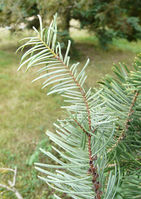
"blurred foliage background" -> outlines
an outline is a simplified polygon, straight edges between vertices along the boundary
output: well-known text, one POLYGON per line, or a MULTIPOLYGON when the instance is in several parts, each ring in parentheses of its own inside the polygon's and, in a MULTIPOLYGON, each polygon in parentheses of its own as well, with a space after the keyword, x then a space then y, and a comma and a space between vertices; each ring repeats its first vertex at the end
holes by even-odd
MULTIPOLYGON (((37 177, 37 173, 34 168, 34 162, 39 161, 39 148, 42 147, 51 151, 51 143, 46 137, 45 133, 46 129, 54 130, 52 124, 57 118, 61 118, 63 114, 60 108, 62 101, 60 97, 56 95, 46 98, 46 91, 40 89, 41 81, 34 84, 30 83, 34 75, 34 68, 32 75, 29 73, 23 75, 23 71, 17 72, 18 67, 21 54, 15 54, 16 49, 18 48, 20 39, 33 34, 32 27, 39 28, 39 23, 37 18, 37 14, 41 15, 43 20, 44 26, 47 26, 52 18, 53 14, 58 13, 58 24, 59 26, 58 35, 63 47, 65 47, 68 39, 72 40, 74 44, 72 50, 73 57, 72 62, 80 60, 83 66, 88 56, 91 61, 87 70, 88 77, 87 82, 88 87, 98 86, 97 82, 105 75, 112 72, 113 61, 116 65, 119 61, 124 62, 132 68, 131 64, 136 54, 141 52, 141 1, 139 0, 84 0, 18 0, 0 0, 0 100, 1 98, 0 107, 0 167, 9 167, 14 168, 17 164, 18 170, 16 187, 25 199, 53 199, 53 191, 40 181, 37 177)), ((15 196, 10 192, 5 192, 0 188, 0 198, 5 199, 15 199, 15 196)), ((6 176, 0 173, 0 182, 6 182, 6 176)), ((40 153, 41 161, 45 162, 44 157, 40 153)))
POLYGON ((59 17, 59 30, 68 38, 70 35, 70 23, 71 19, 75 19, 79 21, 81 26, 77 27, 82 29, 87 28, 98 38, 100 43, 103 48, 107 47, 108 44, 112 42, 114 38, 124 38, 130 41, 136 41, 137 39, 141 39, 141 1, 139 0, 131 1, 133 0, 69 0, 60 0, 62 1, 54 0, 1 0, 0 7, 0 19, 1 25, 6 26, 10 26, 12 32, 13 31, 21 29, 25 26, 27 28, 32 28, 32 26, 39 27, 37 16, 38 13, 42 16, 44 24, 48 24, 53 14, 57 12, 59 17))

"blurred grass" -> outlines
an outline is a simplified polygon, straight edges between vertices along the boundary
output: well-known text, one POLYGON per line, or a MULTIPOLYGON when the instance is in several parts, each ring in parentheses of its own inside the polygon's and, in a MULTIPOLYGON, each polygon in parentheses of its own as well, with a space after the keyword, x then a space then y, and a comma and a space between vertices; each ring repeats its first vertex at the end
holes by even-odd
MULTIPOLYGON (((30 33, 28 32, 15 35, 10 35, 7 31, 3 30, 0 34, 0 97, 1 101, 0 106, 0 167, 9 167, 13 168, 16 164, 18 168, 17 185, 18 189, 25 199, 39 199, 52 198, 52 190, 40 181, 37 178, 37 173, 34 169, 33 161, 38 161, 39 147, 41 146, 51 151, 51 145, 45 134, 46 129, 53 130, 53 126, 52 123, 56 121, 57 118, 61 118, 63 113, 60 107, 62 104, 62 98, 56 95, 46 97, 46 90, 41 90, 41 82, 39 81, 33 84, 31 82, 34 76, 35 69, 27 73, 23 73, 23 71, 17 72, 18 65, 20 60, 20 54, 14 54, 19 44, 19 40, 30 33)), ((105 51, 98 46, 98 42, 96 38, 90 35, 85 31, 77 32, 72 30, 72 36, 76 43, 76 47, 79 52, 81 62, 83 65, 88 57, 89 57, 91 61, 87 70, 88 75, 87 84, 88 87, 92 87, 97 85, 97 81, 101 80, 105 74, 110 73, 113 63, 124 62, 130 66, 136 54, 141 51, 141 42, 133 43, 135 42, 130 43, 124 40, 114 40, 113 46, 110 46, 109 50, 105 51)), ((1 197, 9 199, 15 199, 11 192, 6 193, 1 197)), ((1 175, 0 183, 3 179, 1 175)), ((41 158, 44 162, 42 154, 40 160, 41 158)))

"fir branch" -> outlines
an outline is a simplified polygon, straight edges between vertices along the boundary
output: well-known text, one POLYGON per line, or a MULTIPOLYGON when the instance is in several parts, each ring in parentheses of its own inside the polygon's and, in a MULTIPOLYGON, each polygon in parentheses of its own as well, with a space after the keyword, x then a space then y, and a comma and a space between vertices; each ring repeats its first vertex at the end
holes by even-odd
MULTIPOLYGON (((74 82, 79 89, 84 101, 84 104, 85 102, 88 118, 89 129, 90 131, 92 130, 91 127, 91 120, 89 104, 88 104, 85 91, 81 86, 74 76, 69 68, 64 62, 65 61, 62 61, 58 55, 58 54, 55 53, 54 50, 52 50, 41 38, 39 34, 39 39, 46 47, 52 54, 54 57, 55 58, 67 69, 74 82)), ((93 161, 94 161, 92 156, 91 145, 91 135, 87 133, 86 133, 83 128, 83 132, 84 132, 87 134, 88 138, 88 145, 89 159, 89 163, 91 171, 92 177, 92 181, 94 189, 94 191, 96 194, 95 199, 101 199, 101 195, 103 193, 99 191, 100 187, 100 184, 98 180, 97 182, 98 175, 96 166, 94 166, 93 161)), ((76 120, 75 122, 77 122, 76 120)), ((94 130, 93 132, 95 132, 94 130)), ((79 125, 80 127, 80 124, 79 125)))
POLYGON ((135 94, 132 101, 131 106, 130 106, 128 115, 125 125, 125 129, 123 131, 122 136, 122 140, 124 138, 125 134, 127 131, 129 127, 129 125, 128 125, 130 121, 130 118, 134 111, 133 108, 136 102, 137 98, 139 94, 139 91, 135 91, 135 94))
POLYGON ((73 118, 73 119, 77 125, 81 128, 84 133, 88 136, 88 133, 83 127, 77 120, 73 118))
POLYGON ((115 149, 120 142, 121 141, 125 138, 126 135, 125 134, 128 130, 129 126, 128 123, 129 125, 131 115, 135 112, 134 111, 133 108, 136 102, 137 98, 139 94, 139 91, 135 91, 135 92, 131 105, 129 109, 128 115, 125 123, 125 128, 123 129, 121 134, 118 138, 115 144, 109 149, 108 148, 108 153, 115 149))
MULTIPOLYGON (((100 184, 98 180, 97 181, 98 175, 96 166, 94 166, 93 161, 97 159, 95 155, 93 158, 91 148, 91 136, 82 126, 75 118, 74 120, 76 123, 88 137, 88 143, 89 159, 89 163, 90 167, 88 172, 92 175, 92 181, 94 190, 96 194, 95 199, 101 199, 102 192, 98 189, 100 189, 100 184)), ((94 129, 93 132, 94 133, 96 129, 94 129)))
MULTIPOLYGON (((56 171, 60 175, 55 175, 52 173, 38 167, 37 169, 43 173, 49 175, 47 178, 39 177, 49 184, 54 183, 56 189, 68 194, 75 198, 75 195, 84 198, 92 198, 94 194, 96 199, 102 199, 102 191, 105 192, 105 188, 103 184, 105 180, 104 172, 105 164, 105 151, 102 151, 102 145, 105 141, 104 134, 111 131, 111 119, 105 115, 104 107, 99 102, 99 92, 91 96, 91 92, 90 88, 87 93, 83 86, 86 78, 85 69, 89 60, 87 62, 79 74, 77 72, 77 67, 78 63, 74 64, 69 68, 69 58, 68 54, 70 46, 70 40, 69 42, 64 59, 61 53, 61 47, 59 43, 56 46, 56 36, 57 32, 56 21, 56 15, 47 32, 42 27, 41 17, 39 17, 40 23, 40 33, 35 29, 37 36, 28 38, 30 40, 22 46, 33 45, 33 47, 26 52, 22 57, 19 69, 24 65, 27 64, 27 70, 31 67, 39 65, 44 65, 38 72, 40 73, 47 72, 33 80, 34 81, 43 78, 47 78, 43 84, 43 88, 49 85, 53 85, 47 95, 54 93, 58 93, 65 97, 69 98, 68 102, 71 103, 71 106, 66 106, 67 110, 77 114, 82 118, 86 118, 85 122, 87 123, 88 128, 87 132, 77 120, 75 122, 82 130, 86 134, 88 139, 84 138, 84 143, 87 140, 88 145, 88 150, 79 149, 78 147, 81 142, 81 135, 74 135, 73 133, 74 138, 70 138, 71 142, 67 139, 73 132, 78 130, 67 120, 60 122, 60 128, 56 132, 58 135, 47 132, 50 139, 69 154, 68 157, 65 152, 64 154, 56 148, 52 147, 65 161, 60 160, 49 152, 41 151, 50 158, 59 164, 58 168, 65 168, 69 172, 56 171), (84 179, 90 179, 82 184, 75 184, 76 188, 71 183, 80 180, 83 175, 84 175, 84 179), (78 171, 69 169, 71 164, 72 168, 82 169, 82 165, 85 168, 82 171, 82 176, 78 176, 78 171), (77 153, 77 149, 84 156, 80 157, 77 153), (99 126, 99 132, 95 133, 96 129, 95 126, 99 126), (97 153, 99 154, 98 160, 93 154, 97 153), (87 176, 88 167, 91 176, 87 176), (66 162, 72 162, 67 166, 66 162), (72 163, 75 163, 74 167, 72 167, 72 163), (96 106, 95 111, 92 107, 96 106), (62 186, 63 183, 66 187, 62 186), (107 125, 105 129, 105 124, 107 125), (92 181, 90 180, 92 176, 92 181)), ((113 177, 111 172, 107 189, 106 198, 109 199, 113 193, 113 188, 115 184, 116 175, 113 177), (112 188, 109 189, 110 185, 112 188)), ((48 168, 54 168, 58 165, 40 164, 39 162, 38 166, 44 166, 48 168)))

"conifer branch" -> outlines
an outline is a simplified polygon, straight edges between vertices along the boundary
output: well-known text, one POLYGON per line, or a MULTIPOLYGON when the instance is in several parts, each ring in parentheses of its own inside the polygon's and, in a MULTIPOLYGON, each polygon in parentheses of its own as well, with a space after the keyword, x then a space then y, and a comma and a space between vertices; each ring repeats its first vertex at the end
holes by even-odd
MULTIPOLYGON (((95 165, 94 167, 93 161, 97 159, 94 155, 94 157, 92 157, 91 144, 91 135, 89 134, 88 133, 76 119, 73 120, 77 123, 77 124, 88 137, 88 143, 89 159, 89 166, 90 164, 89 172, 92 176, 92 181, 94 190, 96 194, 95 199, 101 199, 101 195, 102 193, 103 192, 99 191, 100 185, 99 181, 97 181, 98 176, 97 171, 97 169, 95 165)), ((94 133, 96 129, 94 129, 93 132, 94 133)))
POLYGON ((129 110, 125 124, 125 128, 123 129, 121 134, 114 145, 108 150, 108 153, 115 149, 120 142, 121 141, 124 139, 126 135, 125 134, 128 130, 129 126, 128 123, 129 125, 131 115, 132 115, 134 111, 133 112, 133 108, 136 102, 137 98, 139 94, 139 91, 135 91, 135 93, 130 107, 129 110))
POLYGON ((77 125, 81 128, 84 133, 88 136, 88 133, 79 122, 75 119, 73 119, 77 125))
POLYGON ((70 40, 64 58, 61 53, 61 47, 59 43, 56 46, 56 35, 57 31, 56 20, 56 15, 47 32, 42 27, 41 17, 39 17, 41 33, 40 33, 35 29, 38 36, 26 38, 30 40, 21 47, 21 48, 28 45, 34 45, 22 56, 19 70, 22 66, 27 64, 27 70, 31 67, 39 65, 44 67, 38 70, 38 73, 44 73, 32 81, 35 81, 42 78, 46 78, 43 84, 43 88, 49 85, 53 85, 47 95, 54 93, 58 93, 67 98, 66 102, 72 103, 70 106, 65 106, 66 109, 72 113, 73 117, 75 112, 81 118, 85 118, 85 122, 87 123, 87 131, 75 118, 74 121, 77 125, 77 127, 68 120, 63 120, 59 121, 60 125, 55 124, 56 128, 57 128, 56 133, 48 132, 46 133, 54 143, 59 146, 59 150, 55 146, 51 147, 63 158, 61 160, 53 154, 42 149, 41 150, 45 155, 55 161, 55 165, 36 163, 36 169, 48 176, 46 178, 39 176, 39 178, 45 181, 50 186, 57 190, 67 194, 73 198, 90 198, 100 199, 103 197, 109 199, 114 195, 114 187, 116 184, 116 167, 114 176, 111 171, 110 173, 108 183, 107 182, 107 176, 104 175, 104 170, 106 163, 106 159, 105 150, 102 150, 107 142, 108 133, 114 130, 112 123, 113 121, 105 110, 104 103, 102 103, 98 92, 92 95, 91 88, 86 92, 83 86, 86 79, 85 70, 88 60, 79 74, 77 71, 78 62, 70 67, 69 62, 70 58, 68 55, 70 47, 70 40), (40 167, 51 168, 56 168, 56 175, 51 171, 46 170, 40 167), (83 136, 79 135, 78 125, 86 135, 83 136), (79 145, 83 145, 87 142, 88 149, 86 150, 79 145), (97 125, 99 127, 97 133, 95 133, 97 125), (98 160, 93 154, 98 154, 98 160), (90 176, 86 175, 89 170, 90 176), (78 156, 80 151, 82 157, 78 156), (64 170, 62 171, 58 170, 59 168, 64 170), (64 151, 60 151, 61 147, 64 151), (73 133, 73 131, 78 133, 73 133), (107 185, 107 190, 105 189, 107 185))
MULTIPOLYGON (((91 135, 86 132, 80 124, 75 120, 75 121, 80 127, 81 128, 83 129, 83 133, 84 132, 87 134, 88 138, 88 145, 89 159, 89 163, 91 171, 92 177, 93 188, 95 193, 96 193, 95 199, 101 199, 101 195, 102 193, 100 190, 99 192, 100 186, 99 180, 98 182, 97 179, 99 175, 98 175, 96 166, 94 166, 93 161, 94 161, 92 157, 91 142, 91 135)), ((52 54, 54 57, 55 58, 67 69, 74 82, 77 86, 80 91, 81 94, 83 98, 84 102, 85 103, 88 117, 88 121, 90 133, 92 129, 91 128, 91 120, 89 104, 88 104, 85 91, 81 86, 72 73, 69 69, 68 67, 52 49, 41 39, 40 35, 39 34, 39 39, 46 47, 52 54)), ((93 132, 95 132, 94 130, 93 132)))

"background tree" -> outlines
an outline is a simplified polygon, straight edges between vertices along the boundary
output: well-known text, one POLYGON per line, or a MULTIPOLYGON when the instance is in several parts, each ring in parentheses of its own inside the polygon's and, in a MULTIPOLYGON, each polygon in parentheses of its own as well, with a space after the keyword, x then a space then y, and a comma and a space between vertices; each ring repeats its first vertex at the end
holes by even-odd
POLYGON ((95 33, 99 40, 102 46, 106 46, 107 44, 112 42, 113 38, 125 38, 130 41, 136 40, 141 38, 141 1, 137 0, 133 1, 131 0, 120 1, 122 0, 93 0, 87 5, 87 9, 81 9, 83 10, 75 9, 74 8, 73 16, 74 18, 79 19, 79 20, 81 24, 81 28, 87 28, 91 31, 95 33))
MULTIPOLYGON (((9 27, 12 32, 16 30, 20 30, 24 28, 32 29, 33 26, 37 28, 38 30, 39 26, 39 22, 36 15, 40 14, 43 18, 43 23, 45 26, 49 24, 53 14, 57 12, 58 14, 58 31, 59 41, 61 42, 61 46, 62 46, 64 50, 67 46, 67 42, 69 38, 73 43, 72 37, 71 39, 69 32, 70 26, 70 21, 73 17, 73 12, 74 8, 79 10, 81 7, 85 8, 88 2, 89 1, 80 0, 82 1, 76 0, 64 0, 60 1, 56 0, 52 0, 47 2, 46 0, 29 0, 23 1, 25 0, 17 0, 11 1, 13 0, 3 0, 0 5, 0 22, 2 26, 9 26, 9 27)), ((76 55, 76 51, 73 44, 73 47, 71 51, 72 56, 74 52, 76 55)))
POLYGON ((37 14, 39 14, 39 9, 38 9, 36 0, 25 0, 27 1, 21 0, 2 0, 0 4, 0 22, 1 26, 10 26, 10 29, 13 31, 22 29, 21 28, 21 23, 25 23, 24 24, 27 28, 31 28, 34 24, 35 27, 38 27, 39 23, 38 24, 37 14), (31 19, 29 18, 32 17, 31 19))
MULTIPOLYGON (((21 23, 22 21, 26 24, 28 28, 32 26, 30 24, 32 20, 28 20, 29 17, 33 17, 33 19, 37 17, 37 13, 43 16, 43 23, 46 24, 51 19, 53 14, 57 12, 60 20, 60 26, 63 31, 67 30, 69 33, 70 21, 73 17, 73 8, 78 9, 78 10, 87 6, 84 5, 88 5, 88 1, 80 0, 82 1, 74 0, 64 0, 60 1, 56 0, 52 0, 47 2, 46 0, 25 0, 27 1, 21 0, 9 0, 2 0, 0 4, 0 19, 1 25, 6 25, 10 26, 15 24, 15 27, 21 23)), ((35 24, 33 23, 34 26, 36 26, 36 22, 35 24)))
POLYGON ((107 44, 112 42, 113 38, 124 38, 130 41, 135 41, 141 38, 141 1, 139 0, 131 1, 133 0, 127 0, 123 1, 119 0, 105 0, 107 1, 99 0, 86 0, 88 1, 80 0, 82 1, 74 0, 61 0, 63 1, 52 0, 47 2, 46 0, 13 0, 2 0, 0 6, 0 21, 2 25, 6 25, 11 27, 11 30, 20 29, 19 23, 20 25, 22 21, 26 26, 28 28, 35 26, 37 29, 39 25, 37 17, 37 14, 40 14, 44 18, 43 24, 47 24, 50 20, 49 20, 54 13, 58 12, 59 20, 59 30, 64 37, 66 37, 66 41, 70 37, 69 32, 70 24, 70 20, 74 18, 80 21, 81 28, 87 28, 96 35, 100 43, 104 48, 107 44))

